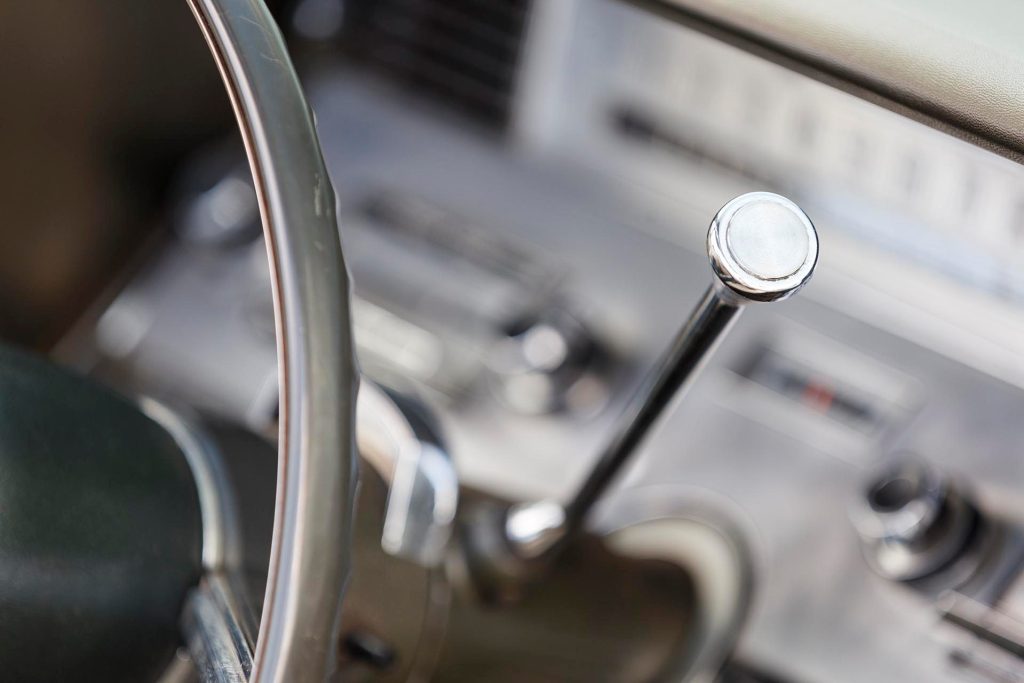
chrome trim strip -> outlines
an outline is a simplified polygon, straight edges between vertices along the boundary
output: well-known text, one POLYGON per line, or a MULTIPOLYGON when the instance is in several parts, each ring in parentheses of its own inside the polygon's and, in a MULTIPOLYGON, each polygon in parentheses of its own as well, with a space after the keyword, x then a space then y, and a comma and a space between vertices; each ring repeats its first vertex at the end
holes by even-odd
POLYGON ((357 383, 349 311, 349 285, 337 230, 334 194, 320 151, 314 124, 282 37, 262 0, 188 0, 218 65, 234 107, 256 185, 271 267, 277 327, 281 401, 277 502, 269 579, 251 679, 260 683, 321 683, 331 670, 342 597, 349 571, 355 476, 353 428, 357 383))
POLYGON ((245 635, 239 628, 240 616, 232 611, 230 601, 225 594, 226 587, 222 585, 223 578, 216 575, 206 577, 202 584, 191 592, 186 601, 183 619, 185 639, 199 679, 205 683, 245 683, 252 669, 252 653, 245 635))
POLYGON ((990 0, 981 11, 971 3, 910 2, 819 0, 813 3, 800 0, 627 0, 632 4, 803 74, 1020 163, 1024 161, 1024 108, 1019 107, 1024 50, 1016 30, 1024 18, 1024 5, 1013 0, 990 0))

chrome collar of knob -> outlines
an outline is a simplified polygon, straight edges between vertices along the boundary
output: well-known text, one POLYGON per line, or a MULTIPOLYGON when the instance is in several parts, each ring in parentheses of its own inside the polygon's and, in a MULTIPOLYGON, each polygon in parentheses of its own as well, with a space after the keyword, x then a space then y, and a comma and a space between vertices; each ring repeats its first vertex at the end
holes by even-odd
POLYGON ((708 231, 707 248, 712 267, 726 294, 737 295, 743 301, 778 301, 793 295, 809 281, 818 259, 818 237, 812 222, 796 204, 782 196, 767 192, 754 192, 739 196, 726 204, 715 216, 708 231))

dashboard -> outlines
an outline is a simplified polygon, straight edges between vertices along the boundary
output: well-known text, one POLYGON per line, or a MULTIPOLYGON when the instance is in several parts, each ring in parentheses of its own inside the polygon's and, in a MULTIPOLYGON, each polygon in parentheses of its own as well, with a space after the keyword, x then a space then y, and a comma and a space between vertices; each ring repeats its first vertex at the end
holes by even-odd
MULTIPOLYGON (((1024 556, 1024 463, 1017 451, 1024 392, 1024 167, 643 10, 607 0, 542 3, 358 2, 334 31, 323 29, 330 3, 305 0, 292 12, 290 35, 306 58, 305 81, 338 195, 342 234, 356 297, 352 306, 361 366, 370 377, 420 394, 439 415, 461 477, 475 488, 516 500, 567 496, 592 462, 633 394, 710 281, 702 244, 714 211, 739 192, 771 189, 794 197, 812 217, 822 236, 819 275, 800 299, 750 311, 685 398, 678 402, 615 490, 700 507, 749 548, 754 587, 728 679, 801 682, 1024 680, 1024 592, 1018 575, 1024 556), (895 576, 863 523, 903 500, 890 485, 907 462, 922 462, 942 520, 931 530, 948 551, 927 572, 895 576)), ((270 434, 277 418, 276 358, 270 291, 256 202, 235 140, 207 148, 182 168, 170 220, 175 232, 114 297, 69 335, 58 351, 66 360, 126 387, 188 402, 270 434)))

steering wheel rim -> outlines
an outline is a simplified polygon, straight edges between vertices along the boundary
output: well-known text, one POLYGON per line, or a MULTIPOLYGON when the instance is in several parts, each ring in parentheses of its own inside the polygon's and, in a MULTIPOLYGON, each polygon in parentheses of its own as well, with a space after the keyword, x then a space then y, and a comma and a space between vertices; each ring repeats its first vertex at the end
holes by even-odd
POLYGON ((280 417, 276 506, 268 581, 250 680, 258 683, 324 681, 330 671, 342 600, 349 572, 356 469, 354 422, 358 376, 354 356, 349 307, 349 285, 337 225, 334 192, 322 156, 313 118, 281 35, 263 0, 187 0, 207 41, 228 92, 242 136, 257 194, 273 284, 280 390, 280 417))

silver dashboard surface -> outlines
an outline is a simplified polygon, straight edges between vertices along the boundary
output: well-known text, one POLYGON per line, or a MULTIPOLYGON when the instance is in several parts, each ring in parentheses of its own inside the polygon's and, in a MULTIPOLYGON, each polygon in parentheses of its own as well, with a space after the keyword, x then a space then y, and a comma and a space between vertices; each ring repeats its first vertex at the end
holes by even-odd
MULTIPOLYGON (((827 177, 823 169, 782 165, 775 177, 793 179, 786 188, 763 176, 697 158, 637 150, 608 127, 606 100, 666 95, 662 84, 631 79, 622 51, 595 57, 596 47, 626 40, 687 55, 683 62, 706 64, 765 83, 756 64, 746 73, 742 54, 718 60, 705 38, 679 42, 673 29, 651 28, 649 17, 602 3, 536 11, 514 144, 466 129, 419 107, 394 89, 347 68, 323 68, 307 81, 329 168, 338 189, 342 238, 354 277, 356 333, 366 371, 389 380, 401 375, 438 410, 459 473, 468 484, 518 499, 568 496, 583 475, 630 396, 711 279, 699 239, 718 206, 741 191, 801 188, 803 176, 827 177), (507 321, 537 306, 569 311, 601 351, 601 367, 567 408, 556 412, 514 410, 493 391, 489 351, 507 332, 507 321), (573 70, 581 62, 600 70, 610 58, 623 60, 610 85, 573 70), (441 247, 454 240, 463 245, 460 256, 441 247)), ((890 196, 879 210, 868 192, 833 201, 833 194, 804 189, 808 212, 822 230, 819 273, 801 298, 747 312, 685 400, 673 408, 619 488, 657 485, 684 500, 701 500, 744 530, 755 551, 755 601, 736 656, 789 682, 1022 680, 1021 667, 964 665, 963 650, 985 659, 984 646, 941 623, 933 594, 880 578, 867 565, 848 515, 872 471, 905 451, 913 452, 962 481, 989 517, 1024 520, 1024 461, 1016 451, 1024 407, 1024 317, 1006 287, 993 289, 926 261, 928 253, 959 261, 956 245, 975 236, 951 233, 968 221, 928 222, 935 195, 954 201, 940 186, 913 200, 890 196), (845 223, 877 219, 874 230, 891 235, 908 217, 925 225, 914 235, 934 235, 937 251, 913 253, 848 229, 845 223)), ((260 243, 208 244, 179 238, 102 315, 93 340, 97 370, 266 428, 274 419, 276 392, 269 292, 260 243)), ((975 201, 976 210, 992 212, 990 237, 974 246, 1015 263, 1009 247, 1017 166, 984 158, 980 168, 1004 179, 984 186, 992 202, 975 201)), ((963 144, 858 104, 822 115, 830 123, 882 116, 895 135, 930 153, 977 161, 963 144)), ((741 126, 721 143, 737 154, 759 143, 785 145, 763 129, 741 126)), ((772 87, 795 102, 808 85, 787 74, 772 87)), ((692 109, 672 126, 699 131, 692 109)), ((848 175, 829 182, 848 188, 848 175)))

